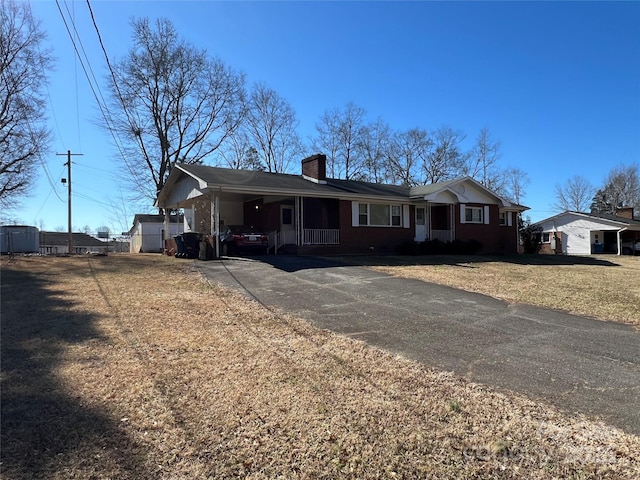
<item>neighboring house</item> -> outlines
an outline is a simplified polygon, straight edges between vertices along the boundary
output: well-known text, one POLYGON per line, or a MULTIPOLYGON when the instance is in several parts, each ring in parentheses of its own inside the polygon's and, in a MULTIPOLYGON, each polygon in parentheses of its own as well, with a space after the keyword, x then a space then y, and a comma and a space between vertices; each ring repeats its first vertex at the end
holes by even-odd
MULTIPOLYGON (((130 240, 130 253, 148 253, 163 252, 164 248, 165 229, 164 216, 155 214, 136 214, 133 221, 133 225, 129 232, 130 240)), ((184 229, 184 219, 183 215, 170 215, 168 225, 168 237, 172 238, 177 235, 182 234, 184 229)))
MULTIPOLYGON (((326 155, 317 154, 302 160, 302 175, 279 174, 180 164, 175 166, 158 196, 157 207, 185 210, 185 230, 200 233, 214 240, 225 225, 248 224, 269 234, 270 251, 277 253, 283 246, 299 254, 330 253, 394 253, 399 245, 436 239, 446 242, 475 240, 481 243, 483 253, 516 253, 519 242, 516 215, 528 208, 507 201, 469 177, 435 184, 413 187, 326 178, 326 155)), ((219 245, 213 240, 214 252, 219 255, 219 245)))
MULTIPOLYGON (((39 231, 40 254, 65 254, 69 253, 68 249, 69 241, 69 234, 66 232, 53 232, 39 231)), ((109 243, 100 240, 84 233, 72 233, 72 254, 100 253, 107 253, 109 250, 109 243)))
POLYGON ((541 253, 577 255, 589 255, 593 253, 623 253, 623 246, 632 245, 640 239, 640 220, 634 220, 633 209, 620 209, 617 215, 593 214, 567 211, 533 224, 542 228, 542 246, 541 253))

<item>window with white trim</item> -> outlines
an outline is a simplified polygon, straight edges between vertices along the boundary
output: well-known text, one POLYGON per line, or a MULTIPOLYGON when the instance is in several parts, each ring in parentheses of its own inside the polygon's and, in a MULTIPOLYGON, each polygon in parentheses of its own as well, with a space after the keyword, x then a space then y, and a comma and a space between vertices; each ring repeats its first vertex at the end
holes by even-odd
POLYGON ((480 223, 480 224, 484 222, 483 218, 483 214, 484 210, 483 207, 465 207, 465 222, 468 223, 480 223))
POLYGON ((360 203, 358 206, 358 211, 359 215, 358 217, 359 221, 359 225, 363 225, 364 226, 368 225, 369 222, 368 217, 368 204, 364 204, 360 203))
POLYGON ((391 225, 394 226, 401 226, 401 207, 398 205, 392 205, 391 208, 391 225))
POLYGON ((542 243, 550 243, 550 232, 543 232, 542 235, 542 243))
POLYGON ((402 227, 402 209, 400 205, 380 204, 372 204, 358 203, 358 225, 363 226, 387 226, 402 227))

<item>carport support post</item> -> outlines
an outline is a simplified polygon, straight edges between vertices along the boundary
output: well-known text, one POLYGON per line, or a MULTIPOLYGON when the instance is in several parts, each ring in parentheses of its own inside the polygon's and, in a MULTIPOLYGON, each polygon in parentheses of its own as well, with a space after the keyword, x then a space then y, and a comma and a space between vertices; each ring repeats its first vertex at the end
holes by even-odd
POLYGON ((621 237, 620 233, 626 230, 626 228, 623 228, 617 231, 617 255, 621 255, 622 254, 621 237))
POLYGON ((218 258, 220 257, 220 251, 219 236, 220 228, 219 221, 220 223, 219 208, 219 193, 212 194, 212 204, 210 209, 212 218, 211 225, 212 235, 215 240, 215 257, 218 258))
POLYGON ((165 252, 167 244, 167 240, 169 240, 171 235, 170 228, 170 216, 169 209, 165 207, 164 212, 164 223, 163 227, 164 229, 163 248, 163 252, 165 252))

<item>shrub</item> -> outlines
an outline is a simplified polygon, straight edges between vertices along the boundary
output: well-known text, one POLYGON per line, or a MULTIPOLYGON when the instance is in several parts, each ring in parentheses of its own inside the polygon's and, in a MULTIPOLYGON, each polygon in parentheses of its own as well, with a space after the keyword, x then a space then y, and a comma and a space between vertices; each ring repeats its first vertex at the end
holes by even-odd
POLYGON ((523 248, 525 254, 537 254, 541 248, 541 238, 542 228, 532 224, 529 218, 524 219, 520 218, 518 220, 520 236, 523 248))

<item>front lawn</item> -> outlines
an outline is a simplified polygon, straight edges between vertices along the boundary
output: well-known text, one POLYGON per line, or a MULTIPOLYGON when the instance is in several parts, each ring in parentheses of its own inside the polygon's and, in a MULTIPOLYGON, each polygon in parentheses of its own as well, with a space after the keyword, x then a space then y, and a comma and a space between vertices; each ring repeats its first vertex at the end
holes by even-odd
POLYGON ((562 310, 581 315, 586 315, 600 319, 628 323, 640 326, 640 257, 608 255, 583 257, 536 255, 522 255, 506 257, 476 256, 443 256, 435 255, 415 257, 366 257, 349 259, 383 272, 398 276, 423 280, 488 295, 513 303, 521 303, 562 310))
MULTIPOLYGON (((2 359, 1 477, 8 480, 33 479, 306 479, 452 479, 519 478, 640 479, 640 438, 590 418, 568 415, 514 393, 503 393, 406 360, 345 337, 317 329, 301 319, 274 313, 224 287, 208 284, 196 269, 196 262, 157 255, 114 255, 98 257, 2 259, 2 359)), ((441 267, 453 271, 485 268, 474 263, 441 267)))

